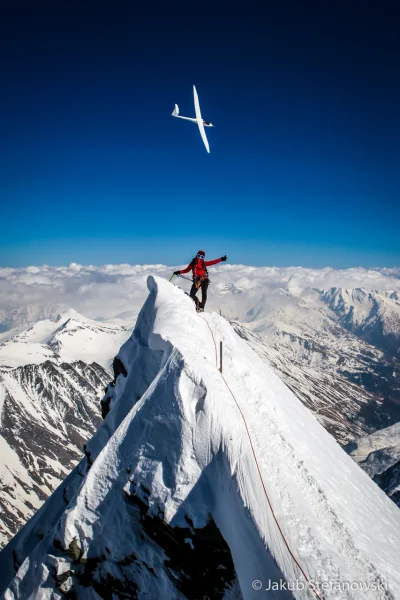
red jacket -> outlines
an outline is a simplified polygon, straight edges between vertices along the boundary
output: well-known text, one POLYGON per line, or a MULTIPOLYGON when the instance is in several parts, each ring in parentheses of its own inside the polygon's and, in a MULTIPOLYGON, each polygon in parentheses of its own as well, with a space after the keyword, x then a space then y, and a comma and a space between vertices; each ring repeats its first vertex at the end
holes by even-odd
POLYGON ((188 273, 191 269, 194 278, 203 277, 207 277, 206 267, 211 266, 217 264, 223 260, 220 258, 210 261, 205 261, 196 257, 191 262, 186 269, 179 271, 180 274, 188 273))

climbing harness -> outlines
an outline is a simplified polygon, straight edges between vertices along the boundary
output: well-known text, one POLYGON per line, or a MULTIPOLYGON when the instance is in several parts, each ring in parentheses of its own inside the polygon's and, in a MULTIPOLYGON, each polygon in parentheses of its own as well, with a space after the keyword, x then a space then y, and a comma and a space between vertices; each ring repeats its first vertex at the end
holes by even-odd
POLYGON ((208 280, 208 277, 206 276, 203 276, 196 278, 194 281, 195 286, 197 290, 199 289, 204 281, 208 280))

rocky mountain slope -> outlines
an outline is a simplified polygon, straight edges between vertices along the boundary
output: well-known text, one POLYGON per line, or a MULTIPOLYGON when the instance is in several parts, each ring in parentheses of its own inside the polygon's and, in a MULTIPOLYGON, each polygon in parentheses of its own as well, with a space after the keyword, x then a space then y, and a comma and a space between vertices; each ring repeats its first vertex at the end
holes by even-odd
POLYGON ((64 314, 38 322, 0 344, 0 444, 1 450, 0 473, 0 545, 4 545, 21 527, 81 459, 85 442, 92 436, 101 421, 99 401, 110 378, 111 354, 116 351, 128 334, 123 327, 111 327, 96 323, 79 315, 75 311, 67 310, 64 314))

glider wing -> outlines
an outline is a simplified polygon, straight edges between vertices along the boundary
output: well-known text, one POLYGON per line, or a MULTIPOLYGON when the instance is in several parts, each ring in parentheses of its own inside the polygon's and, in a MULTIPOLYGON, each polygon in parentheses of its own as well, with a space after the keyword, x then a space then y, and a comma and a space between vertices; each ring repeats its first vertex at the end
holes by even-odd
POLYGON ((209 144, 206 135, 204 127, 200 109, 198 96, 197 91, 195 86, 193 85, 194 100, 196 119, 200 132, 202 138, 205 146, 208 153, 210 153, 209 144))

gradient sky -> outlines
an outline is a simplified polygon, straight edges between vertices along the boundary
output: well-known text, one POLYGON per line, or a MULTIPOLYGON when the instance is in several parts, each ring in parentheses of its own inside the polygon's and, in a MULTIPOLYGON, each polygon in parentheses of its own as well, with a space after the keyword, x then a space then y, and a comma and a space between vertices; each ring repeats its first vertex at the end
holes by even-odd
POLYGON ((400 174, 400 11, 394 2, 298 2, 194 3, 84 2, 24 2, 5 0, 0 4, 0 192, 1 210, 0 265, 7 266, 78 263, 150 263, 183 264, 201 247, 209 258, 227 253, 231 263, 345 267, 400 265, 400 174), (207 155, 196 126, 169 116, 177 102, 183 115, 194 116, 192 84, 196 84, 204 118, 213 122, 216 129, 207 129, 212 154, 207 155))

